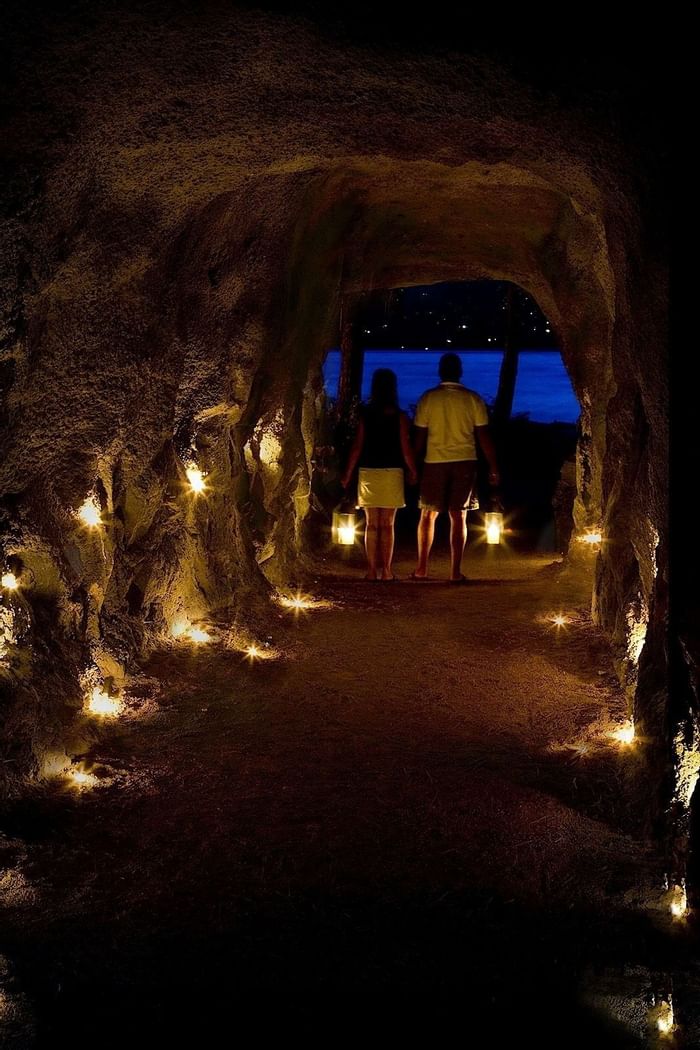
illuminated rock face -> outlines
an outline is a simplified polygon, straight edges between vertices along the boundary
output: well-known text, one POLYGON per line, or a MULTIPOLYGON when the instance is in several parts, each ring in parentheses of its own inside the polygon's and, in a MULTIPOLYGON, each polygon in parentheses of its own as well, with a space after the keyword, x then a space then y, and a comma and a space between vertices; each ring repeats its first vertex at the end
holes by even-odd
MULTIPOLYGON (((659 654, 665 614, 667 401, 665 351, 666 281, 658 242, 650 249, 654 185, 645 176, 643 147, 616 140, 597 118, 551 96, 540 96, 497 65, 465 56, 385 55, 340 43, 303 23, 248 11, 158 18, 152 4, 147 12, 30 29, 18 18, 9 40, 23 61, 6 138, 14 144, 11 178, 3 181, 3 430, 5 456, 0 480, 6 548, 34 579, 30 599, 44 610, 34 623, 66 681, 89 651, 115 674, 185 610, 193 622, 214 612, 263 605, 269 581, 284 579, 299 556, 325 349, 337 342, 341 298, 369 288, 480 278, 512 280, 534 296, 555 328, 582 408, 582 434, 577 463, 576 529, 601 524, 607 540, 599 562, 594 606, 598 619, 625 654, 629 607, 649 609, 647 644, 639 657, 642 680, 647 652, 659 654), (99 497, 103 525, 86 532, 74 515, 91 492, 99 497), (194 462, 206 477, 206 490, 193 497, 184 470, 194 462)), ((37 745, 55 748, 63 714, 55 711, 37 745)), ((637 716, 660 729, 659 697, 647 709, 640 693, 637 716)), ((65 683, 59 695, 75 707, 81 700, 65 683)), ((10 716, 7 732, 22 736, 22 724, 10 716)))

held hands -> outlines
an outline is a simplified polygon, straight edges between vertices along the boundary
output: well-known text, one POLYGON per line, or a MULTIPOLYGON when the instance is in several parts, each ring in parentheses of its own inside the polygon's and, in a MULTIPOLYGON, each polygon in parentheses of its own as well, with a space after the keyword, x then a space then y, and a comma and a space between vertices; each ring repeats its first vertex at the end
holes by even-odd
POLYGON ((414 486, 418 484, 418 478, 417 471, 409 469, 407 475, 407 481, 409 486, 414 486))

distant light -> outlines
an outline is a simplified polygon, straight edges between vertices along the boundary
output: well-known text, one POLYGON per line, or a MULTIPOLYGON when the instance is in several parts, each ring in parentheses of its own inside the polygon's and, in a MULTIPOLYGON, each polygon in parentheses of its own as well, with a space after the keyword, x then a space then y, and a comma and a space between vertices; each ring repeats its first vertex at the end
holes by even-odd
POLYGON ((448 338, 447 340, 446 338, 446 342, 451 344, 452 340, 448 338))
POLYGON ((84 502, 78 511, 78 515, 82 522, 89 527, 93 528, 102 525, 101 509, 95 495, 90 495, 84 502))
POLYGON ((466 329, 467 327, 466 323, 459 326, 463 329, 466 329))
POLYGON ((260 658, 263 656, 262 651, 254 644, 250 644, 246 649, 246 653, 248 657, 252 660, 260 658))
POLYGON ((17 590, 19 586, 17 578, 14 573, 8 572, 3 574, 1 580, 2 587, 8 590, 17 590))
POLYGON ((123 705, 121 700, 115 697, 111 697, 99 687, 95 687, 92 691, 88 703, 88 710, 93 714, 109 717, 115 717, 121 712, 123 705))
POLYGON ((619 743, 626 745, 631 745, 635 739, 635 727, 633 722, 630 720, 621 725, 620 727, 610 733, 610 736, 619 743))
POLYGON ((549 618, 551 623, 558 628, 561 628, 569 625, 570 621, 571 622, 569 618, 562 614, 556 614, 549 618))
POLYGON ((194 493, 200 493, 204 491, 206 487, 203 472, 197 467, 192 465, 186 468, 186 474, 191 488, 194 493))

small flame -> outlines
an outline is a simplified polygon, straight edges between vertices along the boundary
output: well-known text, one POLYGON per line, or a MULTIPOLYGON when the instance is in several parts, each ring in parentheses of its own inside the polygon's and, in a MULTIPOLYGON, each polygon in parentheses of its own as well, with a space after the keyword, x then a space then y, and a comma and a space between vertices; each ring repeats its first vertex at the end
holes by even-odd
POLYGON ((99 687, 95 687, 92 691, 88 704, 88 709, 91 713, 107 717, 115 717, 121 712, 123 704, 119 698, 111 697, 99 687))
POLYGON ((2 575, 1 580, 2 587, 8 590, 17 590, 19 586, 17 578, 13 573, 9 572, 2 575))
POLYGON ((94 494, 88 497, 78 511, 78 515, 82 522, 90 528, 94 528, 102 525, 101 509, 94 494))
POLYGON ((611 732, 610 736, 618 742, 624 745, 631 745, 635 739, 635 729, 633 721, 628 721, 612 732, 611 732))
POLYGON ((191 489, 195 494, 205 491, 206 485, 202 471, 193 465, 186 468, 186 473, 191 489))

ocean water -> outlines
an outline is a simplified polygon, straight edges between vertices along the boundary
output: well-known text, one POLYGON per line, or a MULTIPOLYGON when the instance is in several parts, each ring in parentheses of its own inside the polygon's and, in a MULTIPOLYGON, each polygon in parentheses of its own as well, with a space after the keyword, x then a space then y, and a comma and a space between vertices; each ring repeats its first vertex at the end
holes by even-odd
MULTIPOLYGON (((531 420, 538 422, 576 422, 581 411, 560 354, 556 351, 525 350, 520 352, 513 409, 513 414, 528 413, 531 420)), ((439 382, 437 370, 439 360, 444 350, 365 350, 362 398, 369 397, 372 374, 376 368, 390 368, 397 374, 400 406, 411 412, 423 392, 439 382)), ((464 370, 462 382, 482 396, 490 404, 496 395, 503 351, 498 350, 458 351, 464 370)), ((324 367, 325 388, 329 397, 336 398, 340 366, 340 351, 333 350, 328 353, 324 367)))

